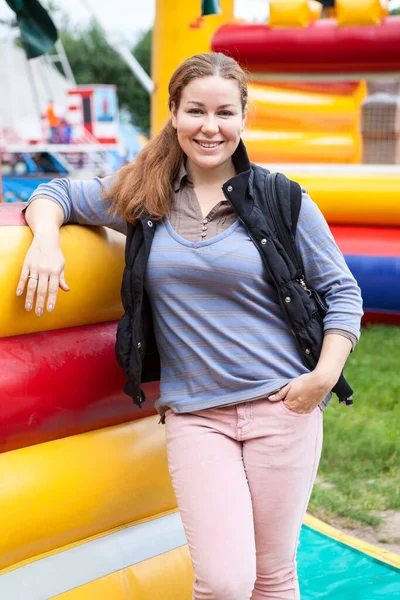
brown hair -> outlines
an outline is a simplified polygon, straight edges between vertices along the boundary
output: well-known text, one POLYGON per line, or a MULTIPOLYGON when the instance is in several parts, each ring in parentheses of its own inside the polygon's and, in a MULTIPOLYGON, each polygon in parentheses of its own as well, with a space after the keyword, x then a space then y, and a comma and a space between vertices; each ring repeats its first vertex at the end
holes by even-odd
MULTIPOLYGON (((134 222, 145 214, 149 214, 154 220, 160 220, 167 214, 173 194, 173 182, 179 171, 184 155, 178 141, 176 132, 170 118, 160 133, 147 143, 134 162, 122 167, 118 173, 113 184, 105 193, 105 199, 112 199, 111 213, 122 215, 127 221, 134 222)), ((242 110, 245 110, 247 103, 247 79, 244 72, 235 60, 221 53, 210 53, 196 54, 183 62, 174 72, 169 83, 169 110, 173 105, 178 109, 183 89, 192 79, 210 76, 218 76, 237 81, 240 90, 242 110)))

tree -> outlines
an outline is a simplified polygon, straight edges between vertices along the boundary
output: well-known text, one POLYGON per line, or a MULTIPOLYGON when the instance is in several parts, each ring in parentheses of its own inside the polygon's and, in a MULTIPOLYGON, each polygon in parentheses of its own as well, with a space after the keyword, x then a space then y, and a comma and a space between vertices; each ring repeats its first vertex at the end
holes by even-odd
MULTIPOLYGON (((117 85, 119 104, 131 114, 133 123, 144 133, 148 134, 150 127, 150 98, 148 94, 142 87, 123 60, 107 43, 102 32, 94 21, 86 29, 78 32, 64 31, 60 36, 73 71, 77 84, 101 83, 117 85)), ((150 74, 151 62, 151 30, 148 30, 139 40, 133 50, 134 55, 148 74, 150 74)))

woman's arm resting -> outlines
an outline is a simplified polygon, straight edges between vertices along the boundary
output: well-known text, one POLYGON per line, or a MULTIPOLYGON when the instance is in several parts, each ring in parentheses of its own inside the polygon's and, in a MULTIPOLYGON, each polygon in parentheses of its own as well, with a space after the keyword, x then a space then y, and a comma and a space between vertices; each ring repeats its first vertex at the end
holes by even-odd
POLYGON ((26 310, 31 310, 36 292, 36 313, 39 317, 44 309, 47 294, 47 310, 52 311, 55 306, 59 287, 65 291, 70 290, 64 279, 64 258, 60 249, 59 230, 64 223, 75 223, 85 225, 104 225, 126 234, 126 222, 121 216, 109 214, 108 210, 112 201, 103 201, 102 196, 104 188, 114 180, 111 176, 104 179, 97 178, 90 180, 55 179, 48 183, 41 184, 33 194, 24 210, 27 222, 34 234, 33 242, 26 256, 16 294, 21 296, 27 283, 27 293, 25 305, 26 310))
POLYGON ((38 198, 47 198, 52 200, 59 205, 64 214, 63 224, 71 223, 95 226, 106 226, 125 234, 127 229, 126 222, 120 215, 111 214, 109 210, 112 204, 112 200, 103 200, 103 194, 105 190, 114 180, 114 176, 109 176, 103 179, 97 178, 90 180, 73 180, 69 178, 54 179, 50 182, 39 185, 30 198, 26 212, 30 207, 31 203, 35 204, 38 198))

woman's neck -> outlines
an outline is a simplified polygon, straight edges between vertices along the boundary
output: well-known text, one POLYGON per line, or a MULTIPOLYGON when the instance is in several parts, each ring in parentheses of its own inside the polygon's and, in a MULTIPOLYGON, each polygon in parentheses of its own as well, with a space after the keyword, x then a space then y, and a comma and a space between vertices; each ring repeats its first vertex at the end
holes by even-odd
POLYGON ((231 159, 227 161, 218 167, 208 169, 199 167, 189 159, 186 160, 186 168, 192 182, 195 187, 204 186, 220 186, 232 177, 236 176, 236 172, 233 163, 231 159))

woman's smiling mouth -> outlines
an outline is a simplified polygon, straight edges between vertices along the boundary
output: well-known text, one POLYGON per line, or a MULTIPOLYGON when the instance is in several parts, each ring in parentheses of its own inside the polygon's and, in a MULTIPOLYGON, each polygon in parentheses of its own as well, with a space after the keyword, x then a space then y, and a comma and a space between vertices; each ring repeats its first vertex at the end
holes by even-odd
POLYGON ((212 149, 216 148, 222 144, 223 143, 225 142, 221 141, 211 142, 200 140, 196 140, 195 138, 194 142, 202 148, 205 149, 212 149))

